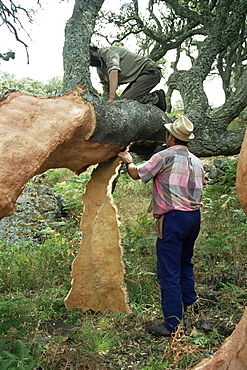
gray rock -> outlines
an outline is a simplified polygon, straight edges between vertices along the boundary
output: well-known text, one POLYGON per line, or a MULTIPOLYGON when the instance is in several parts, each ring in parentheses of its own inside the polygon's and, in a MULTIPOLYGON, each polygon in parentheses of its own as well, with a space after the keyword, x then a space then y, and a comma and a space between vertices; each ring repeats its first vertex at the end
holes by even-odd
POLYGON ((54 193, 52 189, 47 186, 41 184, 38 176, 36 176, 24 189, 22 193, 16 201, 15 212, 12 216, 3 218, 0 222, 0 240, 3 240, 7 244, 11 244, 30 243, 36 245, 42 242, 42 237, 52 232, 60 223, 64 223, 63 213, 64 203, 62 196, 54 193))
POLYGON ((223 162, 224 161, 218 158, 215 158, 213 162, 215 167, 218 168, 220 168, 223 162))
POLYGON ((204 166, 204 170, 205 172, 206 178, 211 179, 217 179, 219 172, 218 168, 217 168, 214 166, 210 164, 205 164, 204 166))
POLYGON ((214 328, 213 319, 209 317, 205 317, 202 321, 200 327, 203 331, 208 332, 212 331, 214 328))

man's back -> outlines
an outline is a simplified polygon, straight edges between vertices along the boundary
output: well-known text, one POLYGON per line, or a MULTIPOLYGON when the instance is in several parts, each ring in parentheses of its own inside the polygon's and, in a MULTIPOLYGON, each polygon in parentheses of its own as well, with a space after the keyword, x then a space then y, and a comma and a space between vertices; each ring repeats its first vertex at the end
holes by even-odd
POLYGON ((153 178, 153 207, 154 217, 157 217, 172 210, 191 211, 195 210, 201 207, 202 189, 204 181, 204 172, 202 163, 198 158, 188 151, 188 147, 181 145, 176 145, 157 153, 143 166, 138 166, 138 171, 143 181, 146 182, 153 178))
POLYGON ((112 69, 117 69, 119 72, 118 76, 118 80, 119 84, 129 83, 135 80, 142 70, 149 59, 141 56, 123 48, 116 46, 112 46, 110 47, 106 47, 99 50, 99 55, 101 60, 103 61, 102 66, 97 68, 98 73, 100 77, 103 73, 103 80, 108 79, 109 74, 112 69))

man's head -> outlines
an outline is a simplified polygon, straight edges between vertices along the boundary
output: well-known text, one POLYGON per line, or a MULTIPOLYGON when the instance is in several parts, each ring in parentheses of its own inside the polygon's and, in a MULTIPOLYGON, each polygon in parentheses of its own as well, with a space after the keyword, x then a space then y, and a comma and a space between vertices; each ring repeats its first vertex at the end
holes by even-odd
POLYGON ((193 128, 194 128, 193 124, 189 119, 182 115, 172 123, 166 124, 164 125, 166 129, 168 134, 171 134, 174 138, 174 143, 177 144, 186 145, 195 137, 193 133, 193 128))
POLYGON ((100 62, 98 50, 99 50, 98 47, 92 46, 91 45, 89 49, 90 55, 90 66, 99 67, 101 66, 101 62, 100 62))

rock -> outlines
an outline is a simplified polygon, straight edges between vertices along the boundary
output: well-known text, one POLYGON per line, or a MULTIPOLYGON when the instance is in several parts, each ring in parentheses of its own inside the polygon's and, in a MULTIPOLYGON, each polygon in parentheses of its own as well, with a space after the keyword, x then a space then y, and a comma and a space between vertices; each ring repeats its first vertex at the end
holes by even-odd
POLYGON ((223 160, 219 159, 220 158, 215 158, 213 162, 215 167, 217 168, 221 168, 222 164, 223 164, 223 160))
POLYGON ((209 174, 209 178, 212 179, 217 179, 219 173, 218 169, 212 166, 211 170, 209 174))
POLYGON ((47 320, 43 322, 40 322, 39 325, 39 329, 41 329, 46 332, 50 335, 55 336, 60 336, 67 337, 76 332, 79 328, 79 327, 67 324, 60 321, 52 320, 47 320))
POLYGON ((38 175, 25 187, 22 193, 17 200, 15 208, 15 212, 11 217, 6 217, 0 221, 0 238, 7 244, 12 244, 29 243, 36 245, 42 242, 42 237, 50 233, 60 224, 64 222, 63 214, 64 216, 64 202, 62 196, 54 193, 52 189, 47 186, 41 184, 38 175), (53 226, 55 222, 57 226, 53 226))
POLYGON ((213 320, 209 317, 204 318, 201 322, 200 327, 200 328, 206 332, 208 332, 213 331, 214 327, 213 320))

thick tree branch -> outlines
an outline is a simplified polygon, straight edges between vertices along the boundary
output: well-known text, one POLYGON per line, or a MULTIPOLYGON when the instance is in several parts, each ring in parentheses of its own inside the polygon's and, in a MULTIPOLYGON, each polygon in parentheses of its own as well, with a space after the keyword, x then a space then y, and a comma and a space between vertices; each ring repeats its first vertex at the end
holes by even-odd
POLYGON ((247 105, 247 91, 246 87, 247 75, 247 66, 246 66, 240 79, 237 86, 236 90, 219 109, 211 114, 212 118, 217 121, 219 125, 226 128, 232 120, 239 116, 242 111, 247 105))
POLYGON ((182 18, 185 18, 191 21, 198 23, 198 24, 203 23, 203 19, 201 15, 197 12, 186 6, 181 5, 177 0, 163 0, 166 4, 170 6, 174 11, 174 12, 182 18))

